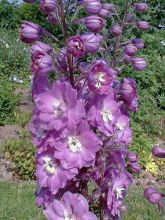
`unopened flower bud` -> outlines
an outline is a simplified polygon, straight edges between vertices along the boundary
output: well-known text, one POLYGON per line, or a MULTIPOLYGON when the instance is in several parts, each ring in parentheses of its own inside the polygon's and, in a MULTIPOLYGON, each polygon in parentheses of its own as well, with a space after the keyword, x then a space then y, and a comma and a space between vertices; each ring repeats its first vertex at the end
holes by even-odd
POLYGON ((159 204, 160 200, 161 202, 162 197, 161 193, 159 193, 156 189, 152 187, 148 187, 144 192, 144 196, 150 203, 155 204, 159 204))
POLYGON ((102 18, 96 15, 91 15, 93 16, 89 16, 85 18, 85 24, 88 30, 95 33, 100 32, 103 28, 105 24, 105 20, 102 18))
POLYGON ((51 14, 49 14, 48 17, 48 22, 53 25, 56 25, 58 23, 57 18, 56 18, 51 14))
POLYGON ((138 158, 136 153, 134 152, 128 152, 127 159, 128 157, 129 162, 134 163, 138 161, 138 158))
POLYGON ((131 59, 132 64, 133 68, 137 70, 138 71, 143 71, 146 67, 147 66, 146 62, 144 58, 137 58, 139 57, 135 58, 135 57, 131 59))
POLYGON ((153 147, 152 150, 152 154, 156 157, 161 158, 165 158, 165 148, 160 147, 157 145, 153 147))
POLYGON ((102 8, 99 13, 100 16, 105 17, 109 16, 110 12, 110 10, 102 8))
POLYGON ((102 37, 99 35, 97 35, 93 33, 89 33, 82 35, 82 39, 84 43, 86 52, 90 53, 94 53, 98 51, 99 49, 100 44, 102 37))
POLYGON ((148 5, 145 3, 134 3, 134 9, 139 12, 143 13, 147 11, 148 9, 148 5))
POLYGON ((107 3, 103 3, 102 6, 102 8, 107 10, 114 11, 115 5, 113 4, 107 3))
POLYGON ((84 8, 87 13, 92 14, 98 14, 100 11, 102 7, 101 3, 99 2, 101 1, 95 0, 87 0, 89 1, 85 1, 84 4, 84 8))
POLYGON ((138 163, 137 162, 133 163, 130 162, 129 165, 129 167, 132 172, 139 173, 140 171, 140 167, 138 163))
POLYGON ((42 32, 42 28, 40 26, 36 24, 31 22, 26 21, 21 25, 20 32, 20 37, 23 42, 28 43, 33 43, 39 40, 41 36, 42 32))
POLYGON ((84 43, 81 37, 82 36, 77 35, 79 36, 70 37, 68 40, 67 45, 67 51, 73 55, 75 57, 79 57, 83 55, 84 53, 84 43))
POLYGON ((149 28, 150 27, 148 22, 144 21, 137 21, 136 26, 137 24, 137 26, 140 30, 147 31, 149 28))
POLYGON ((122 33, 122 27, 118 25, 113 25, 111 29, 110 30, 111 34, 115 37, 117 37, 121 35, 122 33))
POLYGON ((30 51, 32 55, 37 52, 40 51, 40 52, 44 52, 50 54, 52 52, 52 48, 48 45, 42 42, 37 42, 37 43, 32 46, 31 45, 30 51))
POLYGON ((144 46, 144 40, 143 40, 139 38, 136 38, 132 40, 132 43, 137 47, 135 48, 142 49, 144 46))
POLYGON ((53 12, 56 8, 57 4, 56 0, 40 0, 40 7, 41 11, 43 11, 45 13, 49 13, 53 12))
POLYGON ((124 54, 123 61, 125 63, 131 63, 131 61, 132 57, 127 55, 128 54, 124 54))
POLYGON ((134 55, 137 51, 137 47, 132 44, 127 44, 124 49, 125 53, 130 56, 134 55))

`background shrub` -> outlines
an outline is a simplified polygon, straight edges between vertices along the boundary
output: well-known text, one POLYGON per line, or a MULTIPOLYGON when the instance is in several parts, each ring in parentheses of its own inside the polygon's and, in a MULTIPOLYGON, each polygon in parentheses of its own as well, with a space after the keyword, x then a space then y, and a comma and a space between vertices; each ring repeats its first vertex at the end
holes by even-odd
POLYGON ((19 36, 17 32, 15 31, 9 31, 5 29, 0 29, 1 34, 0 37, 0 76, 2 76, 2 75, 9 78, 9 77, 13 78, 13 76, 17 76, 20 79, 24 80, 28 78, 29 76, 29 67, 30 61, 29 63, 28 49, 25 44, 24 44, 19 40, 19 36), (25 55, 26 53, 26 57, 25 55))
POLYGON ((5 159, 12 161, 12 168, 18 177, 23 180, 33 180, 34 178, 35 164, 35 160, 34 155, 35 151, 34 147, 31 143, 31 141, 29 133, 25 130, 24 129, 21 133, 20 138, 19 140, 10 140, 4 144, 3 149, 5 159))
POLYGON ((12 123, 14 122, 15 114, 16 109, 20 99, 20 97, 19 95, 15 95, 13 92, 15 88, 15 86, 5 77, 0 77, 0 125, 9 124, 7 123, 12 123))

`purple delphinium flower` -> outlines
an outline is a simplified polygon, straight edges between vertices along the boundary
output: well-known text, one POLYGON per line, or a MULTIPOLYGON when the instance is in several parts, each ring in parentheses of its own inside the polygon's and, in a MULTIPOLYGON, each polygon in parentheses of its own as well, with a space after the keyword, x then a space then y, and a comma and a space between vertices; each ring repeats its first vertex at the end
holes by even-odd
POLYGON ((119 175, 115 170, 112 174, 112 182, 108 190, 107 201, 107 206, 112 216, 118 216, 119 218, 120 214, 122 205, 122 201, 123 201, 126 195, 127 191, 127 189, 131 183, 132 182, 131 177, 128 173, 124 172, 119 173, 119 175))
POLYGON ((124 79, 123 79, 119 87, 118 86, 119 90, 120 100, 123 100, 125 104, 130 111, 137 111, 138 105, 138 100, 136 84, 135 80, 131 78, 126 78, 124 79))
POLYGON ((119 105, 117 103, 114 99, 113 94, 113 92, 110 93, 110 94, 104 97, 98 97, 95 101, 94 99, 94 103, 90 109, 87 115, 88 121, 94 126, 95 126, 102 132, 106 135, 108 136, 113 134, 113 127, 116 116, 119 109, 119 105))
POLYGON ((78 167, 76 168, 88 167, 94 164, 96 151, 97 152, 100 148, 101 144, 101 142, 99 139, 96 135, 96 134, 91 131, 89 125, 86 120, 84 120, 76 127, 71 128, 73 129, 66 129, 61 133, 60 138, 55 140, 54 147, 56 149, 54 153, 54 156, 59 159, 63 167, 67 168, 78 167))
POLYGON ((59 160, 54 158, 54 153, 53 151, 49 149, 49 150, 43 153, 37 155, 37 161, 36 176, 41 187, 48 187, 50 191, 54 194, 56 194, 60 188, 64 188, 68 180, 72 179, 77 173, 77 169, 76 168, 68 169, 64 169, 61 165, 61 164, 59 160))
POLYGON ((67 126, 71 126, 79 123, 85 115, 85 111, 83 106, 80 101, 77 100, 77 94, 76 90, 72 88, 69 82, 65 82, 57 81, 56 82, 50 91, 48 91, 41 93, 37 96, 35 100, 36 108, 38 109, 39 117, 39 118, 43 123, 47 123, 47 127, 48 131, 53 129, 58 130, 65 127, 67 124, 67 126))
POLYGON ((110 86, 110 85, 113 81, 115 79, 116 75, 117 74, 115 70, 109 67, 106 61, 102 60, 95 60, 91 65, 91 66, 88 73, 88 84, 91 90, 96 93, 101 94, 107 94, 109 90, 110 86))
POLYGON ((49 204, 49 203, 53 201, 55 196, 54 196, 48 188, 49 187, 42 187, 38 185, 35 193, 36 197, 36 205, 39 207, 46 208, 49 204))
POLYGON ((36 96, 37 97, 40 93, 47 91, 49 91, 51 87, 51 84, 47 76, 48 75, 44 75, 36 74, 33 76, 32 85, 32 96, 34 100, 36 96), (40 81, 40 83, 37 82, 40 81))
POLYGON ((33 114, 32 120, 30 124, 29 125, 29 129, 31 133, 32 137, 32 142, 36 147, 40 146, 40 145, 45 139, 49 134, 48 131, 47 132, 44 128, 45 125, 46 128, 46 124, 44 125, 44 124, 40 122, 39 118, 37 117, 37 113, 33 114))
POLYGON ((38 74, 47 74, 51 72, 53 68, 52 65, 53 62, 51 56, 45 53, 46 52, 37 51, 33 54, 32 55, 32 63, 31 68, 33 73, 38 74))
POLYGON ((38 25, 34 23, 26 21, 23 21, 25 22, 21 25, 20 32, 20 37, 23 42, 28 43, 33 43, 39 40, 41 36, 42 32, 42 28, 38 25))
POLYGON ((114 138, 116 142, 121 143, 127 144, 127 145, 131 143, 132 139, 132 131, 129 126, 129 118, 126 114, 120 113, 118 113, 117 117, 116 115, 115 128, 115 133, 114 138))
POLYGON ((71 37, 68 39, 67 44, 67 51, 73 55, 75 57, 80 57, 84 54, 85 50, 85 49, 84 45, 85 46, 81 36, 80 35, 76 35, 78 36, 71 37))
MULTIPOLYGON (((129 111, 136 111, 138 106, 137 90, 135 80, 128 78, 121 78, 120 74, 128 64, 140 71, 145 70, 146 64, 145 59, 134 56, 137 51, 145 46, 142 39, 125 39, 123 43, 120 38, 129 25, 137 27, 142 30, 148 30, 149 26, 148 22, 138 20, 135 14, 130 11, 134 7, 135 11, 144 12, 148 9, 145 3, 125 4, 124 16, 120 19, 121 14, 118 6, 98 0, 65 1, 49 0, 40 0, 40 7, 51 24, 57 24, 59 31, 59 40, 50 32, 31 22, 24 22, 20 30, 20 38, 27 43, 35 43, 31 48, 33 77, 32 94, 34 102, 33 118, 29 126, 32 136, 32 141, 36 148, 36 176, 39 187, 36 193, 36 204, 44 209, 44 213, 48 220, 97 220, 96 216, 90 212, 87 201, 82 195, 87 196, 91 204, 100 204, 100 219, 111 219, 118 220, 126 208, 123 202, 132 178, 131 173, 140 171, 137 155, 133 152, 128 154, 128 147, 132 138, 132 132, 130 128, 129 111), (87 13, 87 17, 77 18, 77 13, 83 8, 87 13), (108 33, 106 25, 106 19, 112 17, 111 28, 108 33), (92 180, 94 184, 95 189, 88 193, 88 184, 92 180), (81 24, 74 36, 70 36, 78 26, 71 28, 75 24, 81 24), (45 43, 49 42, 53 47, 41 42, 37 42, 42 36, 45 43), (83 33, 82 23, 89 32, 83 33), (56 73, 56 77, 49 73, 56 73), (76 192, 83 194, 71 194, 76 192)), ((161 209, 164 195, 152 190, 147 193, 147 199, 161 209)), ((154 147, 153 154, 159 157, 164 157, 164 150, 154 147)))
POLYGON ((45 209, 44 214, 47 218, 49 220, 97 220, 97 218, 93 213, 89 211, 89 208, 88 203, 84 196, 83 196, 80 194, 73 194, 69 192, 65 192, 65 193, 62 198, 61 201, 55 200, 45 209))

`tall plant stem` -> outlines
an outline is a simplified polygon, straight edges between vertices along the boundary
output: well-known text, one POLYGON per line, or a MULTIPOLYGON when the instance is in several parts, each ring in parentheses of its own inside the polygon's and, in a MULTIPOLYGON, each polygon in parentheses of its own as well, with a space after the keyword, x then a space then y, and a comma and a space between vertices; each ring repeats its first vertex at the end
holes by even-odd
MULTIPOLYGON (((67 44, 67 40, 68 34, 66 21, 64 9, 65 9, 64 0, 61 0, 61 11, 60 13, 62 26, 62 30, 64 37, 66 45, 67 44)), ((74 82, 73 67, 73 56, 71 54, 67 53, 67 58, 69 67, 70 81, 72 86, 74 87, 74 82)))
MULTIPOLYGON (((116 40, 116 44, 113 57, 115 58, 112 60, 112 65, 111 63, 112 67, 114 67, 116 66, 117 57, 118 49, 120 48, 120 44, 121 36, 119 36, 116 40)), ((123 31, 126 19, 127 13, 128 13, 129 1, 127 0, 125 6, 124 13, 121 23, 122 32, 123 31)))

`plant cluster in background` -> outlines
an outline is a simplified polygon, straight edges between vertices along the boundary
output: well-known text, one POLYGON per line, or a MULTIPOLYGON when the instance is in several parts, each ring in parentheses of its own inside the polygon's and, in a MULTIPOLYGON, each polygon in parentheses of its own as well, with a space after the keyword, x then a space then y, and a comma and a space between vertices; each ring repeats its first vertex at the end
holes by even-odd
POLYGON ((15 177, 18 178, 18 177, 23 180, 32 180, 34 179, 35 165, 35 161, 34 157, 35 151, 34 147, 31 142, 29 136, 29 132, 28 134, 26 130, 22 130, 20 135, 19 140, 10 140, 6 142, 3 146, 4 156, 6 160, 8 160, 12 161, 12 169, 15 173, 15 177))
POLYGON ((2 76, 4 77, 0 77, 0 126, 11 123, 13 123, 15 118, 15 112, 20 100, 20 96, 18 95, 14 95, 13 93, 14 88, 15 90, 15 85, 14 85, 10 82, 6 76, 2 76), (12 93, 13 95, 11 95, 12 93))

